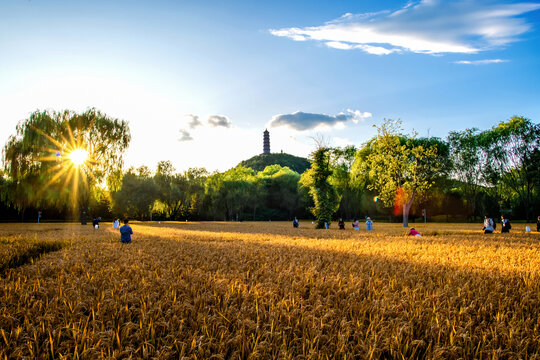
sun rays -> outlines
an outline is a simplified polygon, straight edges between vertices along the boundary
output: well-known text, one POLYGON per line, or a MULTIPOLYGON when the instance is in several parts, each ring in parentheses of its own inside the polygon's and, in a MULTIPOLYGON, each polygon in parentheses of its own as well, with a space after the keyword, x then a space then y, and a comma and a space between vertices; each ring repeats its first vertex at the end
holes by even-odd
POLYGON ((68 156, 72 163, 76 166, 80 166, 84 164, 87 160, 89 156, 88 151, 85 149, 81 148, 77 148, 70 152, 68 156))
POLYGON ((57 133, 54 137, 46 133, 40 129, 34 128, 37 132, 48 140, 51 146, 43 150, 42 155, 38 160, 49 165, 47 171, 51 177, 44 186, 40 190, 41 193, 46 192, 51 186, 60 186, 69 197, 73 206, 76 205, 81 190, 89 188, 89 182, 97 182, 92 169, 97 162, 93 157, 92 150, 89 145, 79 131, 74 132, 68 124, 62 133, 57 133))

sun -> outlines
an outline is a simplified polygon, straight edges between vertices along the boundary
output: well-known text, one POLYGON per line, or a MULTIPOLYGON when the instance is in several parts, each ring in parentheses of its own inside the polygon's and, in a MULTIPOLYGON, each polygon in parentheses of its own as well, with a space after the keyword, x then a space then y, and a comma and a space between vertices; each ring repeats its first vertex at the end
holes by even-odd
POLYGON ((88 158, 88 151, 84 149, 78 148, 77 148, 70 152, 69 157, 69 158, 74 165, 79 166, 80 166, 86 162, 88 158))

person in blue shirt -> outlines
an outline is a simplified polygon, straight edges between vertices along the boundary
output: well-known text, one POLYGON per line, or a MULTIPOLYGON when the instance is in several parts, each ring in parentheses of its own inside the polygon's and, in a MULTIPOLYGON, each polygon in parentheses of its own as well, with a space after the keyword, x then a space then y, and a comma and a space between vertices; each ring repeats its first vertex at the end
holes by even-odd
POLYGON ((299 222, 297 218, 295 217, 293 221, 293 226, 294 228, 298 228, 299 226, 299 222))
POLYGON ((133 233, 132 229, 128 224, 129 220, 127 219, 124 220, 124 225, 120 228, 121 240, 120 238, 122 244, 127 243, 125 244, 131 243, 131 236, 133 233))
POLYGON ((371 217, 367 217, 366 224, 366 230, 368 231, 372 231, 373 229, 373 221, 369 218, 371 217))

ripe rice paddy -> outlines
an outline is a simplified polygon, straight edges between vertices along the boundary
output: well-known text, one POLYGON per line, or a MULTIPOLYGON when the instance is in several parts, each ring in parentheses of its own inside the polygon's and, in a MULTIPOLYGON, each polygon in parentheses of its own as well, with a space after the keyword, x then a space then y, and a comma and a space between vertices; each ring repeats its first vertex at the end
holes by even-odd
POLYGON ((344 358, 370 359, 385 358, 406 359, 427 358, 540 359, 540 233, 524 233, 524 225, 515 225, 510 234, 482 235, 479 224, 419 224, 416 228, 425 236, 411 238, 399 224, 375 224, 375 232, 344 230, 314 230, 307 221, 295 230, 290 223, 134 223, 133 244, 121 246, 118 233, 107 223, 98 230, 74 224, 0 224, 0 333, 0 359, 25 358, 94 359, 98 358, 217 359, 321 359, 344 358))

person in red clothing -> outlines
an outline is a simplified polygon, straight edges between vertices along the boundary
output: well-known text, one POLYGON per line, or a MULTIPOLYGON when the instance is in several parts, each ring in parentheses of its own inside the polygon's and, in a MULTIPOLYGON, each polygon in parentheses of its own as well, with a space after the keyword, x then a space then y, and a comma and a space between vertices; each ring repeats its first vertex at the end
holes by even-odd
POLYGON ((421 237, 421 235, 415 228, 411 228, 408 234, 408 236, 416 236, 421 237))

